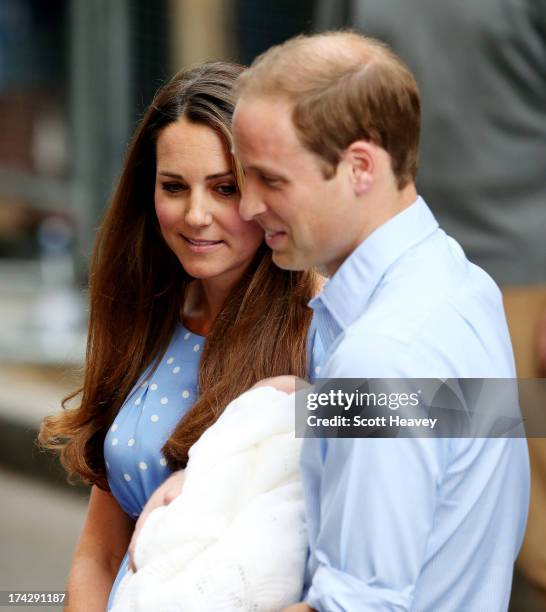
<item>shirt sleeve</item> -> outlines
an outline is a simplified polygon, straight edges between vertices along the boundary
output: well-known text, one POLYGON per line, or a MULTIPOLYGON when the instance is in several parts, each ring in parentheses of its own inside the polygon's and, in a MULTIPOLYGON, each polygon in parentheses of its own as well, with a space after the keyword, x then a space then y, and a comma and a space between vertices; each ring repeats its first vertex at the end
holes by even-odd
MULTIPOLYGON (((320 612, 406 611, 411 609, 415 585, 424 561, 428 539, 432 532, 437 496, 437 487, 445 464, 449 441, 430 438, 386 438, 332 439, 305 441, 323 445, 318 514, 320 518, 314 550, 314 564, 310 587, 305 598, 308 605, 320 612)), ((402 348, 396 344, 388 348, 388 342, 382 342, 381 351, 375 352, 370 343, 370 363, 356 363, 354 356, 362 353, 362 348, 346 346, 341 357, 346 354, 346 361, 329 361, 328 377, 355 377, 365 371, 370 378, 409 377, 413 375, 406 366, 402 348)))
POLYGON ((382 611, 402 611, 411 609, 414 586, 422 566, 428 539, 432 528, 435 508, 437 482, 441 472, 441 454, 438 440, 402 438, 396 439, 327 439, 320 496, 320 526, 315 551, 317 565, 306 600, 311 607, 321 612, 382 611))

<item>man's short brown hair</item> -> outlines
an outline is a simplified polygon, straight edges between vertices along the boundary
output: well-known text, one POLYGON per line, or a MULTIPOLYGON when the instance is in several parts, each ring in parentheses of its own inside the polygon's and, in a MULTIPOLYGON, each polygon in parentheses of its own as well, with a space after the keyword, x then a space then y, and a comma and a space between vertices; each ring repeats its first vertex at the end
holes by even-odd
POLYGON ((418 87, 412 74, 405 64, 382 42, 349 31, 323 33, 310 36, 301 35, 271 48, 257 58, 238 80, 237 93, 239 97, 249 95, 281 96, 293 104, 292 120, 300 140, 305 147, 319 156, 325 163, 325 176, 334 176, 342 152, 353 142, 364 139, 380 146, 390 154, 393 171, 400 189, 415 180, 417 172, 420 124, 420 99, 418 87))

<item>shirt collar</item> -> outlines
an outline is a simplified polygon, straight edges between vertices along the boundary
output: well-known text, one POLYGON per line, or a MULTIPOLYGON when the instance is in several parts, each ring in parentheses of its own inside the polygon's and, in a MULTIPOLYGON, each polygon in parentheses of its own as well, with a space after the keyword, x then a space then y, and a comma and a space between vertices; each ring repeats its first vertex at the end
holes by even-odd
POLYGON ((438 223, 424 200, 419 195, 415 202, 382 225, 363 241, 343 263, 333 276, 326 282, 321 293, 309 302, 309 306, 315 310, 325 307, 342 331, 351 325, 364 311, 372 294, 386 271, 401 255, 433 232, 438 228, 438 223))

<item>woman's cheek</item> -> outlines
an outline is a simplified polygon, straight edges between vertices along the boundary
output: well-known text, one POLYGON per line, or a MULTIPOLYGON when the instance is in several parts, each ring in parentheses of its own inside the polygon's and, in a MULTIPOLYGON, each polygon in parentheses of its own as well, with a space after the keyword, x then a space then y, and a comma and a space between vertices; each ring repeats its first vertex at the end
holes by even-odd
POLYGON ((225 231, 229 233, 232 237, 239 237, 246 242, 247 241, 258 244, 263 240, 264 232, 257 222, 253 221, 246 221, 239 215, 238 208, 239 200, 237 199, 229 210, 225 210, 225 214, 223 216, 222 224, 225 231))
POLYGON ((177 223, 178 216, 176 206, 171 206, 169 202, 166 201, 164 197, 158 196, 155 200, 155 209, 157 218, 162 230, 168 230, 177 223))
POLYGON ((247 222, 243 221, 244 225, 245 225, 244 232, 247 240, 252 243, 257 247, 264 241, 265 232, 257 222, 253 221, 247 222))

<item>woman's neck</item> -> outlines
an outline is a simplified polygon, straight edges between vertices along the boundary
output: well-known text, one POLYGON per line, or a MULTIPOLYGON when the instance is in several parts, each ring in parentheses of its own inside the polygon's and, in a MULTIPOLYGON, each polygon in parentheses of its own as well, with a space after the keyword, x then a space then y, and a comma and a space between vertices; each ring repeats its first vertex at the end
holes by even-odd
POLYGON ((185 299, 181 309, 181 319, 185 326, 195 333, 205 336, 209 332, 213 325, 214 321, 221 310, 233 286, 225 286, 220 283, 197 279, 191 282, 186 291, 185 299))

